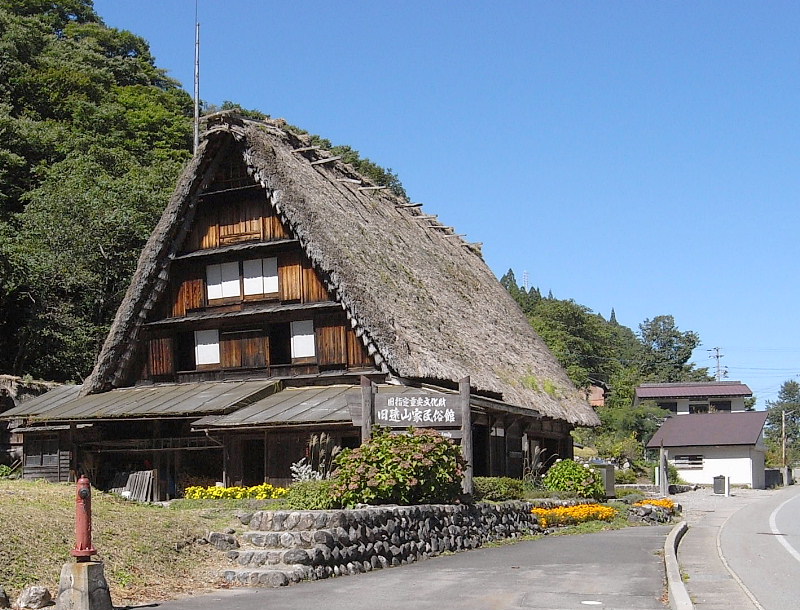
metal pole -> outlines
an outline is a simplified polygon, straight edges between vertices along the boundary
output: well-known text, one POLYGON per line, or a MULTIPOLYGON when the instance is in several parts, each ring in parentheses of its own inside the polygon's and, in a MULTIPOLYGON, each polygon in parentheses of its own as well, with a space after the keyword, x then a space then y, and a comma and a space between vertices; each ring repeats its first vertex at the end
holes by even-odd
POLYGON ((200 26, 198 18, 198 6, 196 0, 195 5, 195 52, 194 75, 194 143, 193 151, 196 155, 199 145, 199 89, 200 35, 200 26))
POLYGON ((782 465, 785 469, 786 463, 786 442, 785 423, 785 419, 786 411, 784 408, 781 413, 782 417, 782 465))

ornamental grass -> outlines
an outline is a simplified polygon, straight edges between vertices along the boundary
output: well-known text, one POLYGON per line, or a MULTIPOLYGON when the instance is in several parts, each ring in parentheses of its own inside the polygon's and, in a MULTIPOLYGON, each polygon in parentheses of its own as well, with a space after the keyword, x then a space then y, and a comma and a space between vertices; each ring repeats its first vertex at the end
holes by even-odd
POLYGON ((659 499, 645 499, 634 503, 633 506, 640 506, 649 505, 658 507, 663 508, 670 511, 674 510, 675 504, 671 499, 665 498, 659 499))
POLYGON ((617 514, 617 510, 611 507, 595 503, 590 504, 583 504, 572 506, 558 507, 550 509, 534 508, 531 512, 536 516, 541 527, 547 527, 573 525, 594 520, 598 520, 611 521, 617 514))
POLYGON ((187 499, 255 499, 262 500, 282 498, 287 495, 288 489, 275 486, 267 483, 250 487, 226 487, 212 486, 208 487, 192 486, 186 488, 183 496, 187 499))

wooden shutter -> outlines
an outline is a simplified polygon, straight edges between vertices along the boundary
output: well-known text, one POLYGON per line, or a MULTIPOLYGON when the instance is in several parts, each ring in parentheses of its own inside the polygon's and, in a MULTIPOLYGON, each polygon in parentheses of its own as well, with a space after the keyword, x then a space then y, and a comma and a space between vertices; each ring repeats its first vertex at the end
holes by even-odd
POLYGON ((297 251, 283 253, 279 255, 278 260, 279 290, 279 297, 281 301, 300 301, 302 296, 302 283, 303 275, 301 259, 301 253, 297 251))
POLYGON ((149 341, 149 368, 152 376, 158 376, 173 375, 175 372, 173 353, 173 339, 169 337, 155 338, 149 341))
POLYGON ((339 364, 346 365, 347 361, 347 346, 344 322, 341 316, 319 316, 315 322, 316 340, 317 338, 317 353, 318 363, 322 366, 335 365, 339 364))

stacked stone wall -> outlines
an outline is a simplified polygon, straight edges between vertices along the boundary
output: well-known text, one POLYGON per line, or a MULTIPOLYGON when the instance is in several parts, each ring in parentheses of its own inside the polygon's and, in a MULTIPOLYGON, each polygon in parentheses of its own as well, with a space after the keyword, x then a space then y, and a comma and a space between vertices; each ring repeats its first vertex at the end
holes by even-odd
MULTIPOLYGON (((352 510, 318 511, 262 511, 240 515, 240 520, 251 529, 240 536, 246 548, 230 548, 227 555, 238 566, 224 573, 225 579, 246 584, 276 586, 307 578, 316 579, 364 572, 413 562, 445 552, 455 552, 477 548, 489 542, 542 532, 531 510, 535 506, 546 508, 580 503, 580 501, 549 501, 509 502, 494 504, 436 505, 377 507, 352 510)), ((232 536, 226 539, 231 546, 235 544, 232 536)))

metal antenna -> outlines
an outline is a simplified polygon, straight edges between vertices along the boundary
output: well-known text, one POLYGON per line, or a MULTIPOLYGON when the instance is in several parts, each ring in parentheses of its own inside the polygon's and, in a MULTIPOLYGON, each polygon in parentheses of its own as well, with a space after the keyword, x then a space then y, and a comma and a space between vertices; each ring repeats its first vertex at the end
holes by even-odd
POLYGON ((198 18, 198 0, 195 0, 195 52, 194 75, 194 142, 193 151, 196 155, 199 145, 199 86, 200 46, 200 24, 198 18))

